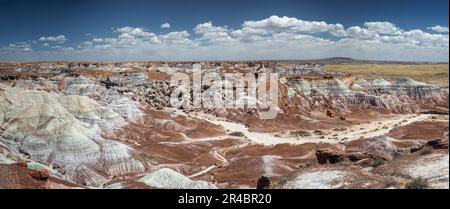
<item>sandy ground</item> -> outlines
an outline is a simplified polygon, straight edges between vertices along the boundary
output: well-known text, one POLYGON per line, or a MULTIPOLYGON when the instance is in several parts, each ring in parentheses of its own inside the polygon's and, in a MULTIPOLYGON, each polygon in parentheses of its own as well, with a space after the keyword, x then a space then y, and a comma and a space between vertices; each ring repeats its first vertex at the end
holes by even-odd
POLYGON ((211 123, 222 126, 230 132, 241 132, 251 141, 258 144, 268 145, 285 144, 293 144, 316 143, 324 142, 329 143, 334 143, 345 142, 362 138, 371 138, 387 134, 391 130, 398 125, 407 125, 419 121, 427 120, 431 115, 418 115, 414 114, 406 115, 395 115, 384 120, 376 121, 369 123, 365 123, 348 127, 345 131, 327 130, 323 130, 326 135, 320 136, 313 134, 312 132, 310 137, 292 137, 280 134, 281 133, 263 133, 251 132, 245 125, 233 122, 226 121, 207 114, 198 114, 190 116, 195 118, 203 119, 211 123))
POLYGON ((338 188, 343 185, 344 177, 348 174, 342 171, 336 170, 331 170, 327 171, 318 171, 309 173, 305 173, 298 176, 293 180, 287 183, 283 188, 288 189, 334 189, 338 188))
POLYGON ((449 188, 449 155, 442 155, 435 154, 431 155, 425 156, 407 166, 404 170, 410 175, 415 178, 420 177, 425 178, 431 184, 432 188, 447 189, 449 188))

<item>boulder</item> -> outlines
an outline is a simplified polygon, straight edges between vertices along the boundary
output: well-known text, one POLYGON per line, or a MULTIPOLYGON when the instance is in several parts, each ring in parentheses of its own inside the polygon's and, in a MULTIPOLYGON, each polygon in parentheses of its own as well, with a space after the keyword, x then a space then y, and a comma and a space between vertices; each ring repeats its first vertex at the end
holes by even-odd
POLYGON ((257 184, 257 189, 269 189, 271 184, 270 181, 270 179, 268 177, 262 176, 258 179, 257 184))
POLYGON ((345 156, 341 153, 332 150, 326 149, 321 149, 316 151, 316 156, 319 164, 324 164, 329 163, 333 164, 344 161, 345 160, 345 156))
POLYGON ((448 141, 444 141, 440 139, 433 139, 429 141, 428 140, 427 145, 431 146, 435 149, 448 149, 449 147, 449 143, 448 141))

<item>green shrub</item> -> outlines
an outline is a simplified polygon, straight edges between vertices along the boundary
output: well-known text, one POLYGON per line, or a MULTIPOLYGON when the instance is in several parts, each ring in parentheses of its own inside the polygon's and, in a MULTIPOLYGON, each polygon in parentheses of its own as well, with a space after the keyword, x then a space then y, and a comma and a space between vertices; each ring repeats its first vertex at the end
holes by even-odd
POLYGON ((308 137, 312 135, 309 132, 301 130, 297 131, 292 131, 288 134, 291 136, 294 137, 308 137))
POLYGON ((326 134, 322 131, 320 130, 315 130, 314 133, 315 134, 321 136, 326 134))
POLYGON ((384 182, 384 188, 396 187, 398 186, 398 182, 393 178, 390 178, 385 181, 387 182, 384 182))
POLYGON ((416 178, 407 183, 406 182, 405 188, 408 189, 424 189, 429 188, 428 182, 427 180, 422 178, 423 177, 420 177, 416 178))
POLYGON ((374 160, 371 165, 371 166, 375 168, 380 166, 384 164, 384 161, 382 160, 374 160))
POLYGON ((426 146, 419 151, 419 155, 428 155, 432 153, 433 152, 433 148, 430 146, 426 146))
POLYGON ((244 133, 240 132, 233 132, 228 135, 232 136, 241 137, 246 137, 244 133))

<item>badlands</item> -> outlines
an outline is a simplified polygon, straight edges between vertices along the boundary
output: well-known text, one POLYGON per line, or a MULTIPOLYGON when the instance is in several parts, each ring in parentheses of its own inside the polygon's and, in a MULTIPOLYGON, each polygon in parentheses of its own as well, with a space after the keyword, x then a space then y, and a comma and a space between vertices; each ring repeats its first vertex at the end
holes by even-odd
POLYGON ((317 64, 285 64, 278 62, 201 62, 203 72, 230 73, 279 73, 277 118, 262 120, 258 114, 263 110, 256 108, 217 108, 213 109, 195 108, 174 109, 170 104, 170 95, 174 89, 170 85, 171 75, 177 72, 191 73, 193 63, 133 62, 119 63, 41 62, 36 63, 0 63, 0 188, 102 188, 113 189, 130 188, 137 189, 154 188, 177 189, 258 188, 318 189, 353 188, 449 188, 448 126, 449 122, 449 86, 438 86, 406 78, 392 80, 379 77, 367 80, 360 76, 329 71, 317 64))

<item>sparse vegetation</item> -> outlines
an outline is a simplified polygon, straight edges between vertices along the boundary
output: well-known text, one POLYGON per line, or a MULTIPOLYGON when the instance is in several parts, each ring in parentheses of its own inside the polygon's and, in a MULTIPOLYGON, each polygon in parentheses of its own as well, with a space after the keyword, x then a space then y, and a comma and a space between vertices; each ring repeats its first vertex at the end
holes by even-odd
POLYGON ((339 65, 326 65, 324 69, 345 73, 349 73, 355 75, 360 75, 366 79, 375 79, 381 76, 388 80, 396 80, 405 77, 411 78, 420 82, 424 82, 439 85, 448 85, 449 79, 449 64, 421 64, 413 65, 391 64, 341 64, 339 65))
POLYGON ((396 187, 394 188, 398 187, 399 183, 393 178, 391 178, 393 177, 389 178, 385 181, 387 182, 384 182, 385 186, 384 184, 384 188, 389 188, 396 187))
POLYGON ((244 133, 240 132, 233 132, 229 134, 230 136, 243 137, 245 138, 246 137, 244 133))
POLYGON ((325 132, 324 132, 320 130, 316 130, 315 129, 314 134, 321 136, 325 135, 325 132))
POLYGON ((421 177, 417 177, 419 178, 415 178, 409 182, 405 184, 405 188, 408 189, 425 189, 429 188, 428 181, 425 179, 421 177))
POLYGON ((14 139, 14 137, 10 134, 5 134, 4 133, 3 138, 9 141, 13 141, 14 139))
POLYGON ((344 127, 340 128, 336 128, 332 130, 336 131, 345 131, 348 129, 344 127))
POLYGON ((312 135, 309 132, 301 130, 297 131, 292 131, 288 134, 292 137, 308 137, 312 135))
POLYGON ((433 148, 430 146, 426 146, 419 151, 419 155, 428 155, 432 153, 433 152, 433 148))
POLYGON ((377 160, 379 159, 375 160, 374 160, 371 165, 371 166, 375 168, 380 166, 384 164, 384 161, 382 160, 377 160))

